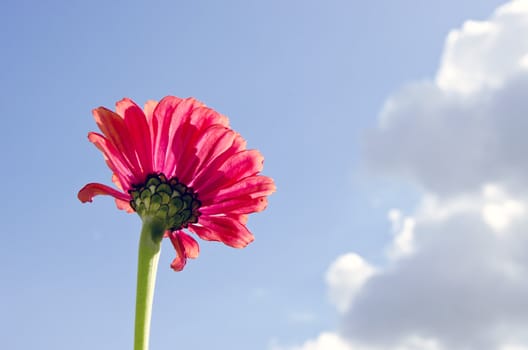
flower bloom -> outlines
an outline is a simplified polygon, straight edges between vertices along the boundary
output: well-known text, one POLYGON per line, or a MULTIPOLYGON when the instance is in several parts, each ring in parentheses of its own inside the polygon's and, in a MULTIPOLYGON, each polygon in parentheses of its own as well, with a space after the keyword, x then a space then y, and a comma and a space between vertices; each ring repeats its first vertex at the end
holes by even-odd
POLYGON ((199 253, 198 243, 184 229, 205 240, 222 242, 230 247, 241 248, 253 241, 254 237, 246 226, 247 214, 261 211, 267 206, 267 198, 275 189, 273 179, 259 174, 263 166, 263 157, 257 150, 246 150, 246 143, 239 134, 230 129, 227 118, 193 98, 183 99, 169 95, 160 101, 148 101, 142 110, 128 97, 116 103, 116 113, 101 106, 92 112, 102 134, 90 131, 88 138, 103 154, 107 164, 113 173, 112 179, 117 189, 98 183, 89 183, 80 190, 78 196, 81 202, 91 202, 95 195, 109 195, 115 198, 117 207, 128 212, 136 212, 143 218, 160 217, 165 224, 165 237, 169 238, 178 254, 170 266, 178 272, 184 268, 187 258, 196 258, 199 253))

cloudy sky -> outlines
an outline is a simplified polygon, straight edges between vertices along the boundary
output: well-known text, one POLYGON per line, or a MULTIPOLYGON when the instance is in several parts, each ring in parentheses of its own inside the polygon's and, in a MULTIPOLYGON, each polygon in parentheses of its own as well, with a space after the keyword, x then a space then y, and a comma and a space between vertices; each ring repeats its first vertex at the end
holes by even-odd
POLYGON ((110 107, 125 95, 141 103, 167 95, 194 96, 231 118, 231 125, 266 156, 264 174, 274 178, 278 188, 265 212, 253 215, 248 223, 257 240, 241 251, 210 242, 201 242, 201 255, 178 274, 169 268, 173 253, 171 245, 163 244, 153 314, 151 349, 320 350, 528 350, 528 164, 523 156, 528 147, 528 98, 528 10, 528 0, 498 1, 466 0, 435 2, 405 0, 364 3, 353 1, 177 1, 47 2, 7 0, 1 13, 0 104, 4 132, 0 140, 3 191, 0 257, 0 336, 6 349, 123 349, 132 348, 136 258, 140 219, 116 210, 112 200, 98 197, 90 206, 78 203, 75 193, 87 182, 110 182, 110 174, 100 154, 86 139, 87 132, 96 128, 89 111, 101 105, 110 107))

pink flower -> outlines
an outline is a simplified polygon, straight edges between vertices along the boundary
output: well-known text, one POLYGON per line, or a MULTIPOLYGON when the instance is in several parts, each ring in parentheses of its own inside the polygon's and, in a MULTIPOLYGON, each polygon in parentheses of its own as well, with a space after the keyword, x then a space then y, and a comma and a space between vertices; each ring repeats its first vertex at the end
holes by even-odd
POLYGON ((159 102, 148 101, 143 110, 127 97, 116 103, 116 113, 101 106, 92 112, 102 134, 91 132, 87 136, 103 154, 107 164, 113 173, 112 179, 118 190, 99 183, 89 183, 80 190, 78 196, 81 202, 91 202, 95 195, 109 195, 115 198, 117 207, 128 212, 137 212, 143 219, 152 217, 161 218, 164 223, 165 234, 171 241, 178 254, 170 266, 178 272, 185 266, 187 258, 196 258, 199 253, 198 243, 184 229, 188 230, 204 240, 219 241, 231 247, 241 248, 253 241, 254 237, 246 226, 247 214, 262 211, 267 206, 267 198, 275 189, 273 179, 258 174, 263 168, 263 157, 257 150, 246 150, 246 144, 240 135, 229 128, 228 119, 193 98, 183 99, 168 95, 159 102))

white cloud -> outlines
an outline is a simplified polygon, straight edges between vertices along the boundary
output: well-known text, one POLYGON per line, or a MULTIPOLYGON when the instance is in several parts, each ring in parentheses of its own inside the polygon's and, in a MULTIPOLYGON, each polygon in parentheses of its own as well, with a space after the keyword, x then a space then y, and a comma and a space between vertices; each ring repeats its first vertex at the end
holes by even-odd
POLYGON ((437 198, 433 208, 429 200, 424 202, 428 209, 420 207, 412 217, 415 222, 413 244, 417 249, 411 254, 393 261, 364 284, 360 297, 356 298, 344 318, 341 331, 350 341, 364 343, 386 349, 393 349, 410 335, 435 339, 435 347, 442 350, 475 349, 498 349, 504 339, 523 337, 523 330, 528 324, 528 306, 525 302, 525 297, 528 293, 528 255, 525 248, 528 242, 528 218, 519 217, 511 221, 507 235, 497 235, 481 213, 488 199, 482 194, 478 196, 444 200, 437 198), (444 213, 440 217, 435 214, 435 208, 444 213))
POLYGON ((389 250, 393 259, 363 286, 361 297, 355 299, 345 317, 342 332, 348 339, 392 349, 410 334, 434 338, 439 349, 487 349, 500 350, 515 346, 528 346, 528 341, 523 331, 528 324, 528 305, 524 302, 528 289, 528 221, 526 217, 528 205, 528 136, 528 41, 519 39, 528 36, 528 0, 517 0, 502 6, 486 21, 466 21, 460 29, 451 31, 446 40, 440 67, 434 81, 424 81, 408 85, 391 97, 382 110, 379 127, 368 136, 365 147, 367 160, 373 168, 384 174, 397 174, 413 181, 424 190, 422 201, 414 214, 404 218, 402 213, 393 210, 388 214, 396 234, 389 250))
POLYGON ((500 7, 488 21, 468 21, 459 29, 453 31, 448 35, 441 64, 434 81, 422 81, 409 84, 391 96, 385 104, 380 117, 380 127, 370 132, 364 144, 366 159, 372 169, 384 174, 394 174, 412 179, 429 192, 447 195, 478 190, 483 183, 499 183, 515 188, 523 188, 528 178, 528 164, 525 153, 528 148, 526 133, 528 129, 528 99, 526 95, 528 88, 528 40, 522 40, 528 33, 528 0, 518 0, 500 7))
POLYGON ((519 39, 519 33, 524 33, 528 31, 528 22, 526 18, 528 14, 528 2, 524 0, 517 0, 504 5, 497 10, 489 21, 478 21, 470 20, 465 22, 461 29, 451 31, 447 38, 441 64, 436 77, 436 83, 442 90, 465 94, 473 93, 484 88, 496 88, 501 86, 505 80, 516 74, 522 67, 522 60, 528 51, 528 41, 519 39))
MULTIPOLYGON (((319 336, 314 339, 309 340, 299 346, 281 346, 274 341, 269 349, 272 350, 387 350, 386 348, 355 343, 352 343, 341 336, 337 333, 333 332, 322 332, 319 336)), ((435 340, 423 338, 415 336, 409 336, 400 343, 391 348, 391 350, 441 350, 435 340)), ((517 350, 517 348, 511 348, 511 350, 517 350)), ((506 348, 503 350, 510 350, 510 348, 506 348)), ((523 350, 520 347, 519 350, 523 350)))
POLYGON ((314 340, 310 340, 301 346, 283 350, 353 350, 349 344, 338 335, 335 333, 327 332, 323 332, 314 340))
MULTIPOLYGON (((411 253, 392 258, 387 266, 375 269, 357 254, 350 253, 339 257, 329 266, 326 279, 330 295, 339 311, 344 313, 340 330, 325 333, 301 345, 292 347, 275 347, 274 350, 317 350, 322 349, 373 350, 506 350, 527 347, 528 305, 525 300, 528 293, 528 254, 525 248, 528 244, 528 217, 520 216, 510 220, 507 235, 495 233, 495 223, 490 223, 482 211, 492 201, 526 203, 526 199, 518 198, 496 185, 485 185, 480 193, 453 198, 441 198, 428 194, 412 216, 404 217, 398 210, 390 210, 389 217, 398 221, 411 220, 414 224, 410 245, 416 248, 411 253)), ((393 245, 398 245, 399 234, 394 236, 393 245)), ((404 225, 395 224, 395 228, 403 231, 404 225)))
POLYGON ((526 212, 526 205, 522 201, 510 198, 499 186, 491 185, 486 185, 483 192, 486 202, 483 206, 482 211, 482 215, 486 223, 490 225, 492 229, 499 233, 505 233, 507 230, 515 219, 520 219, 526 212))
POLYGON ((336 307, 338 311, 343 312, 347 311, 354 298, 360 291, 365 282, 375 274, 375 268, 370 265, 358 255, 353 253, 348 253, 337 258, 331 265, 326 274, 326 281, 329 288, 329 298, 336 307))
POLYGON ((358 255, 351 253, 337 258, 328 271, 326 278, 331 299, 342 316, 340 328, 287 350, 521 350, 528 349, 528 203, 528 39, 528 0, 516 0, 499 7, 487 21, 468 21, 447 36, 441 62, 434 80, 409 84, 389 98, 381 112, 379 127, 369 133, 365 141, 365 157, 370 166, 383 175, 400 176, 422 189, 423 197, 415 211, 407 216, 396 208, 387 213, 395 236, 387 249, 387 265, 375 268, 358 255))
POLYGON ((528 347, 520 345, 513 344, 508 344, 501 347, 500 350, 528 350, 528 347))
POLYGON ((388 254, 392 259, 396 259, 414 252, 414 244, 413 246, 415 220, 410 217, 403 217, 402 213, 397 209, 391 209, 388 213, 388 218, 391 223, 393 232, 396 234, 392 245, 389 249, 388 254))

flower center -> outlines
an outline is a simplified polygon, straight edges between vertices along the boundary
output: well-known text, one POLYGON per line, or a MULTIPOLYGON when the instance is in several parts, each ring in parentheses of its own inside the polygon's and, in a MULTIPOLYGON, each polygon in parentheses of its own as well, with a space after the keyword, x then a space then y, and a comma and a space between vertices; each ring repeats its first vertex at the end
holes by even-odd
POLYGON ((188 187, 180 182, 175 176, 168 181, 164 174, 149 174, 144 184, 139 185, 135 185, 128 191, 132 197, 130 204, 142 219, 146 217, 161 219, 165 224, 167 230, 177 230, 188 226, 189 223, 196 223, 200 215, 199 208, 201 204, 192 188, 188 187))

